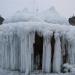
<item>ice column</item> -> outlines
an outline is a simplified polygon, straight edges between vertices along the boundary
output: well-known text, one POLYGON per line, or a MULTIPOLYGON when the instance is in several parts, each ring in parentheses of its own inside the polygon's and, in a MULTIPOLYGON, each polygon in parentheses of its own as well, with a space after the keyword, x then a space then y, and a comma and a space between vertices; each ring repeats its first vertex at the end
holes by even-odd
POLYGON ((74 57, 74 53, 73 50, 74 52, 75 43, 73 42, 75 42, 73 37, 75 36, 71 36, 69 32, 66 34, 66 38, 68 42, 68 63, 73 64, 74 64, 73 55, 74 57))
POLYGON ((28 45, 27 58, 27 66, 26 64, 27 68, 26 66, 26 72, 29 72, 33 70, 33 57, 32 59, 33 55, 33 49, 34 37, 35 37, 34 32, 29 32, 28 39, 28 45))
POLYGON ((70 44, 68 48, 70 61, 70 64, 75 64, 75 39, 70 39, 72 40, 68 43, 70 44))
POLYGON ((22 32, 21 35, 23 37, 19 37, 21 38, 21 47, 20 60, 20 70, 21 72, 25 72, 26 70, 26 59, 27 51, 26 53, 27 47, 27 35, 24 31, 20 31, 22 32))
POLYGON ((68 61, 68 42, 65 34, 62 34, 61 44, 62 52, 62 64, 69 62, 68 61))
POLYGON ((55 33, 54 35, 55 39, 55 46, 54 51, 53 64, 53 72, 55 72, 60 73, 61 69, 61 47, 60 38, 60 34, 59 33, 55 33))
POLYGON ((29 45, 30 57, 30 71, 33 71, 34 64, 33 63, 34 59, 32 58, 34 58, 33 45, 35 41, 35 34, 32 30, 29 34, 29 45))
POLYGON ((42 70, 45 72, 50 72, 51 70, 51 41, 50 43, 51 39, 51 38, 53 34, 54 33, 50 32, 48 34, 48 32, 44 34, 44 38, 43 51, 43 63, 42 70))
MULTIPOLYGON (((66 52, 65 54, 65 39, 63 34, 62 37, 61 44, 62 54, 62 58, 65 56, 66 52)), ((62 64, 63 62, 63 58, 62 60, 62 64)))
POLYGON ((10 49, 11 47, 10 52, 10 68, 13 70, 17 70, 18 68, 18 64, 19 66, 18 61, 19 63, 19 59, 18 52, 19 54, 18 49, 19 45, 18 47, 19 43, 19 41, 18 43, 19 39, 16 32, 14 32, 16 31, 12 32, 10 39, 10 49))
POLYGON ((5 32, 6 33, 1 34, 1 37, 0 37, 2 41, 0 42, 1 44, 1 48, 0 46, 1 52, 1 67, 5 69, 8 69, 9 67, 9 56, 10 52, 9 45, 9 37, 8 39, 9 35, 9 34, 5 32))
POLYGON ((10 63, 11 69, 13 69, 14 71, 15 67, 15 49, 14 44, 15 46, 14 42, 15 43, 14 37, 14 33, 13 32, 10 38, 10 44, 11 42, 10 47, 11 47, 10 52, 11 57, 10 58, 10 63))
POLYGON ((10 47, 9 40, 9 34, 7 32, 4 37, 5 40, 3 41, 5 42, 4 45, 4 56, 5 60, 4 58, 5 62, 4 60, 5 65, 4 63, 4 68, 9 69, 10 65, 10 49, 9 45, 10 47))
POLYGON ((34 33, 32 32, 24 32, 24 31, 20 34, 22 35, 21 40, 21 67, 20 68, 21 72, 25 72, 25 74, 28 74, 32 69, 33 64, 32 60, 33 52, 33 47, 34 37, 34 33))
POLYGON ((68 63, 71 63, 72 60, 71 59, 72 56, 71 55, 72 51, 71 53, 71 45, 69 41, 68 42, 68 63))
POLYGON ((1 60, 1 68, 4 68, 4 36, 2 32, 0 32, 0 48, 1 60))
POLYGON ((0 62, 1 60, 0 65, 2 68, 2 53, 3 49, 2 44, 2 32, 0 32, 0 62))

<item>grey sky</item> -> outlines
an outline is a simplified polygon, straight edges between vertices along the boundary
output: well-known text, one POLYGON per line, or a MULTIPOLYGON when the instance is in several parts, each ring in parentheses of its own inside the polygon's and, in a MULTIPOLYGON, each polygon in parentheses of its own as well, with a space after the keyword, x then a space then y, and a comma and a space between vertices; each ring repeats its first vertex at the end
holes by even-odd
POLYGON ((63 16, 65 17, 69 17, 73 15, 74 12, 75 14, 75 0, 0 0, 0 13, 3 17, 7 18, 5 17, 9 17, 13 15, 17 10, 21 10, 27 7, 28 8, 31 10, 36 9, 34 8, 38 8, 40 12, 41 11, 42 11, 51 7, 52 6, 54 6, 59 13, 63 16))

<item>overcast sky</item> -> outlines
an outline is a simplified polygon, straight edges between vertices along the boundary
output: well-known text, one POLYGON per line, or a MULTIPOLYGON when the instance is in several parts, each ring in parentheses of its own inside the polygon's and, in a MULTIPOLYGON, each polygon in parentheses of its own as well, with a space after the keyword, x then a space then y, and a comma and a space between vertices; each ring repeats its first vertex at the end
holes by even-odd
POLYGON ((34 11, 32 10, 38 8, 40 12, 41 11, 42 11, 51 7, 52 6, 54 6, 59 13, 63 16, 65 17, 69 17, 73 15, 73 12, 75 15, 75 0, 0 0, 0 13, 3 17, 7 18, 5 17, 9 17, 13 15, 16 11, 21 10, 25 8, 29 8, 27 9, 34 11))

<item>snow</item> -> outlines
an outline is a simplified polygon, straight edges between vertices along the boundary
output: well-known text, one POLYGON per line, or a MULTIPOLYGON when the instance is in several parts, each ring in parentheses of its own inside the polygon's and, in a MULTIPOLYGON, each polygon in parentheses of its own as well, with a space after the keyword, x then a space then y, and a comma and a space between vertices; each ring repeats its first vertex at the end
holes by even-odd
POLYGON ((44 21, 34 13, 30 12, 29 10, 25 8, 25 9, 21 11, 17 11, 11 18, 7 18, 4 22, 4 23, 8 23, 19 22, 39 22, 44 21))
POLYGON ((25 9, 21 11, 17 11, 11 18, 7 18, 4 22, 4 23, 8 23, 19 22, 44 22, 48 23, 59 24, 63 25, 64 24, 69 25, 68 20, 67 22, 66 18, 63 17, 59 15, 59 14, 54 7, 51 7, 51 8, 45 11, 38 13, 38 14, 31 12, 26 8, 25 9))
POLYGON ((48 9, 47 10, 42 12, 41 15, 40 15, 43 20, 48 23, 59 24, 63 25, 64 24, 69 24, 67 20, 65 20, 67 19, 61 16, 60 15, 56 10, 54 7, 52 7, 48 9))
POLYGON ((68 71, 73 72, 75 72, 75 65, 67 63, 66 63, 62 66, 66 69, 67 73, 68 71))
MULTIPOLYGON (((17 71, 11 71, 5 70, 0 68, 0 75, 26 75, 24 73, 20 73, 17 71)), ((74 75, 75 73, 67 73, 55 74, 51 73, 53 74, 49 73, 37 73, 37 75, 74 75)), ((30 75, 36 75, 36 73, 32 73, 34 72, 30 73, 30 75)))

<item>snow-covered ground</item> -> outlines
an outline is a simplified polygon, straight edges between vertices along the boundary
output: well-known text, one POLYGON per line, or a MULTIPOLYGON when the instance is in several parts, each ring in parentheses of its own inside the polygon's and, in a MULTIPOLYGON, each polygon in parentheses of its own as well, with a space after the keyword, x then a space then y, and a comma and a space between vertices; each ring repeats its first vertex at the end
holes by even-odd
MULTIPOLYGON (((0 69, 0 75, 25 75, 25 73, 21 73, 17 71, 9 71, 0 69)), ((32 73, 34 72, 30 73, 30 75, 75 75, 75 73, 58 73, 60 74, 56 73, 40 73, 42 72, 38 73, 32 73)))

